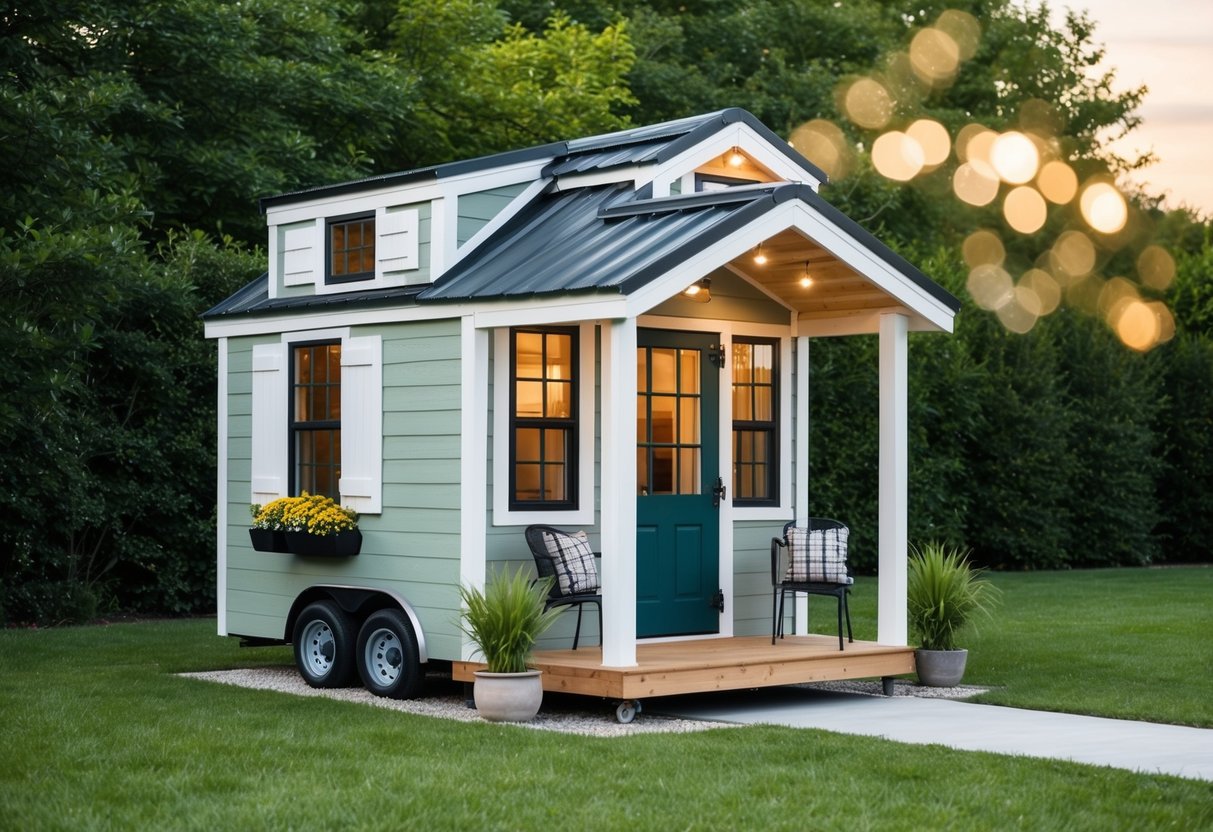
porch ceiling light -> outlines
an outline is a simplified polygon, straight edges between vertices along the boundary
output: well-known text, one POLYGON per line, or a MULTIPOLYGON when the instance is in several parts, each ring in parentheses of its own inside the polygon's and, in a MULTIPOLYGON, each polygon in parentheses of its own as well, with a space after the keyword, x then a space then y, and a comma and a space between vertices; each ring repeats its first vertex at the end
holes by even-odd
POLYGON ((710 278, 705 277, 688 286, 682 293, 685 298, 700 303, 707 303, 711 300, 710 285, 710 278))
POLYGON ((759 265, 765 265, 767 262, 767 258, 762 249, 762 244, 760 243, 756 248, 756 252, 754 258, 754 262, 759 265))
POLYGON ((813 285, 813 279, 809 272, 809 261, 806 259, 804 266, 804 272, 799 282, 802 287, 807 289, 813 285))
POLYGON ((745 156, 740 151, 738 147, 734 146, 728 155, 727 158, 728 165, 732 167, 741 167, 745 162, 745 156))

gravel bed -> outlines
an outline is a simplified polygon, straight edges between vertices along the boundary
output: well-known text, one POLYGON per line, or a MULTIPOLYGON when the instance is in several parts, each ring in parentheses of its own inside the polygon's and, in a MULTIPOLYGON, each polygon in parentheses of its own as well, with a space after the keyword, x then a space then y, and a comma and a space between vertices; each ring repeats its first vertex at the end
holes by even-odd
MULTIPOLYGON (((362 688, 316 689, 307 685, 292 666, 178 674, 183 677, 255 689, 276 691, 301 696, 317 696, 341 701, 358 703, 415 714, 469 722, 482 722, 476 711, 466 705, 461 683, 452 682, 448 676, 427 677, 425 697, 413 700, 396 700, 375 696, 362 688)), ((678 719, 645 712, 629 724, 619 724, 615 718, 613 701, 546 693, 542 709, 532 722, 514 724, 526 728, 594 736, 613 737, 647 734, 692 732, 733 726, 726 723, 678 719)))
MULTIPOLYGON (((450 681, 449 676, 433 675, 427 678, 425 697, 413 700, 395 700, 374 696, 363 688, 317 689, 307 686, 293 666, 268 667, 178 674, 183 677, 259 690, 268 690, 300 696, 321 697, 422 715, 468 722, 481 721, 475 710, 466 705, 462 684, 450 681)), ((692 732, 735 726, 729 723, 673 718, 645 711, 630 724, 619 724, 614 717, 614 701, 577 696, 545 693, 544 706, 532 722, 516 724, 531 729, 604 737, 629 736, 643 734, 692 732)), ((931 688, 896 679, 894 696, 964 699, 986 692, 986 688, 963 686, 952 688, 931 688)), ((883 696, 881 681, 832 681, 801 684, 796 686, 808 689, 874 696, 883 696)))

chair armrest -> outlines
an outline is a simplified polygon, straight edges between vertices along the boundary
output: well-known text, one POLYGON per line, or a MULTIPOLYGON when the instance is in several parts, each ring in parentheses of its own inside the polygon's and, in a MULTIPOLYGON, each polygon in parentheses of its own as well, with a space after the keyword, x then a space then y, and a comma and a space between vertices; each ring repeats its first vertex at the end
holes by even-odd
POLYGON ((781 549, 786 548, 786 544, 782 539, 773 537, 771 541, 771 579, 773 587, 778 585, 780 581, 779 577, 780 571, 781 549))

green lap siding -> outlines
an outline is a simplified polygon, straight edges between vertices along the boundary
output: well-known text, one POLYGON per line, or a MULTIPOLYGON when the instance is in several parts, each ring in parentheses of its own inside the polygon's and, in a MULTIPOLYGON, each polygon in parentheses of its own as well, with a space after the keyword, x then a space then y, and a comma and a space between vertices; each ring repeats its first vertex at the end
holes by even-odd
POLYGON ((316 583, 362 586, 393 591, 407 600, 419 616, 431 658, 459 658, 461 643, 457 622, 461 542, 460 479, 460 322, 456 319, 351 328, 350 337, 378 334, 383 338, 383 513, 359 518, 364 543, 360 555, 346 559, 304 559, 288 554, 254 552, 248 539, 251 441, 251 359, 253 344, 278 342, 279 336, 229 339, 228 361, 228 456, 227 601, 229 634, 282 638, 289 608, 298 594, 316 583))
POLYGON ((458 205, 457 244, 461 246, 470 239, 505 208, 511 201, 525 190, 528 182, 463 195, 458 197, 458 205))

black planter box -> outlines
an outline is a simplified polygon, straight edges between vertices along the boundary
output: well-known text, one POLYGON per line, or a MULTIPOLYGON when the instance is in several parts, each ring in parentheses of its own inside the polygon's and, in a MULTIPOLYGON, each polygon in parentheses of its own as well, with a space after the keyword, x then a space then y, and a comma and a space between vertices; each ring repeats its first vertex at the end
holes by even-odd
POLYGON ((297 555, 335 557, 346 557, 355 556, 360 552, 362 537, 360 530, 354 529, 327 536, 319 536, 303 532, 285 532, 286 546, 290 552, 297 555))
POLYGON ((249 532, 253 547, 256 551, 267 552, 288 553, 288 548, 284 532, 266 529, 250 528, 249 532))

